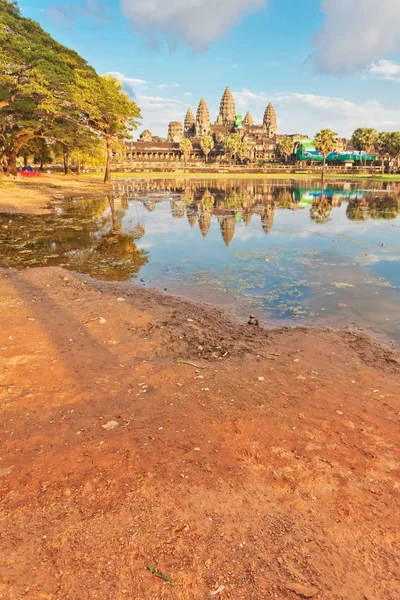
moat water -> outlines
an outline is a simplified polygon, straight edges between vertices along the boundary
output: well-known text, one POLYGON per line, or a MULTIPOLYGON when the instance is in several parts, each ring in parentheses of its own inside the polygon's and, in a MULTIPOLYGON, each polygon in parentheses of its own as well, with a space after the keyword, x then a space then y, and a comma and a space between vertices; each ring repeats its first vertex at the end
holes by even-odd
POLYGON ((49 214, 37 216, 0 214, 0 265, 21 268, 60 265, 105 280, 133 281, 194 299, 230 307, 243 319, 253 314, 267 324, 295 324, 337 327, 349 326, 362 328, 397 346, 400 341, 400 190, 399 184, 345 183, 327 183, 323 191, 319 181, 299 181, 226 180, 150 181, 131 180, 115 183, 114 196, 87 200, 73 200, 54 204, 49 214))

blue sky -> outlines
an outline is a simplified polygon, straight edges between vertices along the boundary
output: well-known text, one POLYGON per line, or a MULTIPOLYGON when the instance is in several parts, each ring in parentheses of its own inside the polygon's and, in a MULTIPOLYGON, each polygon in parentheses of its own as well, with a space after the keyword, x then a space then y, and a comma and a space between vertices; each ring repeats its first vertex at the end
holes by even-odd
POLYGON ((250 109, 256 121, 261 122, 266 105, 272 101, 277 111, 280 132, 313 134, 322 127, 331 127, 341 135, 348 136, 357 126, 369 126, 387 130, 400 130, 400 0, 242 0, 75 0, 65 3, 54 0, 23 0, 20 6, 23 14, 36 20, 60 42, 77 50, 102 74, 115 73, 135 97, 142 110, 144 126, 157 135, 165 135, 169 120, 182 120, 189 105, 195 111, 202 95, 208 103, 213 121, 217 115, 219 102, 225 86, 229 85, 236 98, 238 115, 250 109))

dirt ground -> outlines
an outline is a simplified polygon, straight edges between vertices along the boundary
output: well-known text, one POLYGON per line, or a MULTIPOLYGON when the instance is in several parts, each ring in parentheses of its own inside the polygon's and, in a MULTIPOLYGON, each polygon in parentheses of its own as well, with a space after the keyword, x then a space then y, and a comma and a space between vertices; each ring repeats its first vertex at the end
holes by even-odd
POLYGON ((105 185, 98 179, 84 177, 71 174, 67 176, 55 173, 50 175, 44 173, 39 177, 34 179, 18 177, 17 178, 11 177, 0 176, 0 212, 20 213, 31 214, 41 214, 46 212, 51 201, 55 199, 61 200, 65 198, 104 195, 110 191, 110 187, 105 185))
POLYGON ((122 600, 191 599, 278 600, 398 600, 400 596, 400 464, 399 459, 400 379, 399 356, 357 334, 306 329, 265 330, 232 322, 222 310, 185 301, 138 286, 97 282, 58 268, 22 271, 0 270, 0 499, 0 599, 122 600))

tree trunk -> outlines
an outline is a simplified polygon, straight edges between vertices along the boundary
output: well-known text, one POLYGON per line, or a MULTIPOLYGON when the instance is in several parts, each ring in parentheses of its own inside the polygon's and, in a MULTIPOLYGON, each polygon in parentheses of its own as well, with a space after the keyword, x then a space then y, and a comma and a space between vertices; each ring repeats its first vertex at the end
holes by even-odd
POLYGON ((64 163, 64 174, 67 175, 68 175, 69 169, 69 151, 68 149, 64 151, 63 159, 64 163))
POLYGON ((80 175, 81 173, 81 168, 80 153, 78 153, 77 168, 77 174, 80 175))
POLYGON ((111 182, 111 165, 112 155, 110 139, 109 137, 106 137, 106 167, 104 179, 104 183, 106 184, 110 184, 111 182))
POLYGON ((325 179, 326 163, 326 157, 324 154, 323 159, 323 164, 322 179, 323 184, 325 179))
POLYGON ((7 166, 8 164, 7 170, 9 174, 16 176, 17 174, 17 156, 16 152, 12 152, 11 154, 7 156, 7 166))

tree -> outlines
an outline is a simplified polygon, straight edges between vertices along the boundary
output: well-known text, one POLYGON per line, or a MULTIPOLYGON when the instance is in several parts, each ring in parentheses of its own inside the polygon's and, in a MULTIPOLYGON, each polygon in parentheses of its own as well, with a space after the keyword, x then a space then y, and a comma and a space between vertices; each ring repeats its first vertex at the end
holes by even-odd
POLYGON ((183 138, 179 145, 180 152, 181 152, 184 158, 185 165, 188 157, 192 151, 193 149, 192 142, 187 138, 183 138))
POLYGON ((279 153, 284 159, 287 164, 287 162, 289 157, 293 154, 295 145, 293 140, 294 139, 288 136, 284 136, 279 142, 278 145, 278 149, 279 153))
POLYGON ((223 146, 226 153, 228 153, 231 159, 234 159, 238 154, 242 141, 241 134, 235 133, 230 135, 223 140, 223 146))
POLYGON ((393 165, 394 161, 398 159, 400 152, 400 132, 392 132, 389 134, 388 145, 388 151, 390 158, 390 172, 392 172, 393 165))
POLYGON ((207 163, 209 153, 211 152, 214 147, 214 141, 212 137, 207 135, 201 138, 200 143, 201 148, 205 156, 205 160, 207 163))
POLYGON ((249 147, 247 143, 242 141, 238 146, 237 153, 238 158, 243 162, 244 160, 249 158, 249 147))
POLYGON ((384 164, 385 158, 390 152, 390 140, 391 134, 388 132, 381 132, 377 134, 375 142, 375 149, 381 161, 381 167, 382 175, 384 172, 384 164))
MULTIPOLYGON (((359 151, 363 151, 369 154, 373 151, 375 144, 377 140, 377 131, 372 128, 357 128, 353 133, 352 138, 352 142, 355 149, 359 151)), ((366 156, 365 158, 365 166, 366 164, 366 156)), ((363 159, 360 159, 361 164, 363 159)))
POLYGON ((324 179, 326 167, 326 156, 336 149, 337 141, 337 133, 336 133, 329 129, 323 129, 316 134, 314 140, 314 144, 318 152, 320 152, 323 156, 323 166, 322 179, 324 179))

